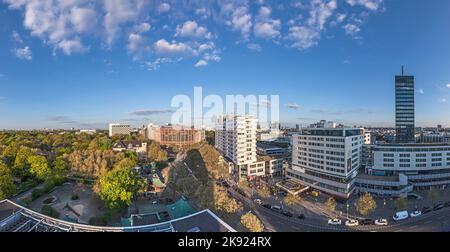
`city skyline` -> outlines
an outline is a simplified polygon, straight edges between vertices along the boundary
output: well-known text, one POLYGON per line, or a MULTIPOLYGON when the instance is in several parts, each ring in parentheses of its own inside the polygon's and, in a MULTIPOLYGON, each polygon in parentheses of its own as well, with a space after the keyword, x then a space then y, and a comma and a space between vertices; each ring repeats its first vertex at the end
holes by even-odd
POLYGON ((202 86, 205 94, 230 95, 280 95, 280 120, 282 124, 305 125, 322 119, 331 120, 350 125, 395 127, 395 75, 399 75, 401 65, 405 65, 405 74, 416 76, 416 126, 450 126, 450 61, 449 31, 447 25, 450 19, 445 10, 450 8, 449 1, 435 1, 425 4, 421 1, 344 0, 284 1, 194 1, 181 4, 176 1, 154 1, 151 5, 141 1, 122 2, 121 8, 114 8, 106 2, 74 1, 64 4, 49 4, 45 1, 5 1, 0 2, 0 90, 0 129, 79 128, 107 128, 108 122, 120 122, 138 126, 152 122, 162 124, 170 122, 170 115, 175 108, 170 107, 171 98, 179 94, 192 96, 194 86, 202 86))

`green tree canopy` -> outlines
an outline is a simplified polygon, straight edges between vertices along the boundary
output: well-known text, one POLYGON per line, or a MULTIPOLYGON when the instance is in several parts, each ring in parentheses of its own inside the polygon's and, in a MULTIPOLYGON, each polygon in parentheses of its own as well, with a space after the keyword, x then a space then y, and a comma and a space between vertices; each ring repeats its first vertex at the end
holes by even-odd
POLYGON ((2 200, 11 196, 15 193, 15 187, 13 179, 11 172, 3 161, 0 160, 0 200, 2 200))
POLYGON ((30 173, 34 175, 39 179, 45 179, 51 172, 51 170, 48 165, 46 158, 43 156, 37 155, 33 155, 28 158, 28 162, 30 165, 30 173))
POLYGON ((14 166, 13 164, 12 170, 13 174, 18 177, 24 177, 27 172, 29 166, 28 159, 35 154, 34 153, 30 148, 29 148, 25 146, 20 146, 16 156, 15 159, 14 166))
POLYGON ((107 207, 111 209, 117 209, 131 204, 134 197, 137 192, 145 186, 144 180, 140 179, 133 169, 134 165, 133 161, 129 159, 124 159, 115 165, 114 169, 110 171, 99 179, 96 184, 95 189, 96 192, 99 196, 106 204, 107 207))

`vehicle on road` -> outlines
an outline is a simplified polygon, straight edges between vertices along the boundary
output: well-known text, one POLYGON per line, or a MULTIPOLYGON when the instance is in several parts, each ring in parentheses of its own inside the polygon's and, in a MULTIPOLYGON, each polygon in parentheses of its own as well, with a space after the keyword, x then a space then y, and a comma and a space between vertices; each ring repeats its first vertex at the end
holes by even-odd
POLYGON ((276 194, 280 197, 284 197, 287 196, 287 193, 283 191, 280 191, 276 194))
POLYGON ((393 217, 394 222, 395 221, 399 221, 407 219, 409 216, 409 215, 408 211, 399 211, 401 212, 397 212, 393 217))
POLYGON ((417 217, 418 217, 423 214, 422 213, 420 210, 417 209, 415 210, 414 211, 410 213, 410 217, 414 217, 412 218, 417 217))
POLYGON ((436 211, 441 209, 445 207, 445 205, 441 203, 439 204, 438 204, 433 207, 433 211, 436 211))
POLYGON ((271 209, 273 207, 269 204, 262 204, 261 206, 268 209, 271 209))
POLYGON ((409 193, 407 196, 407 199, 410 200, 422 200, 423 198, 419 195, 413 193, 409 193))
POLYGON ((339 219, 329 219, 328 222, 329 225, 341 225, 342 223, 343 222, 339 219))
POLYGON ((254 202, 259 205, 263 204, 262 203, 262 200, 260 199, 255 199, 254 202))
POLYGON ((423 207, 421 212, 423 213, 421 214, 425 214, 428 213, 432 211, 431 207, 425 206, 426 207, 423 207))
POLYGON ((275 211, 280 211, 281 210, 281 206, 276 205, 272 205, 274 206, 271 206, 271 209, 275 211))
POLYGON ((371 219, 358 219, 360 225, 373 225, 374 223, 375 222, 371 219))
POLYGON ((385 219, 379 219, 375 220, 374 224, 378 226, 386 226, 388 225, 388 221, 385 219))
POLYGON ((305 219, 305 215, 303 214, 301 214, 297 216, 297 218, 302 220, 305 219))
POLYGON ((289 217, 293 217, 293 214, 291 212, 287 211, 283 211, 281 212, 284 216, 289 217))
POLYGON ((345 227, 346 226, 350 227, 357 226, 359 225, 359 221, 358 220, 354 220, 350 219, 351 220, 347 220, 345 223, 345 227))
POLYGON ((317 197, 321 194, 317 191, 312 191, 311 194, 313 197, 317 197))

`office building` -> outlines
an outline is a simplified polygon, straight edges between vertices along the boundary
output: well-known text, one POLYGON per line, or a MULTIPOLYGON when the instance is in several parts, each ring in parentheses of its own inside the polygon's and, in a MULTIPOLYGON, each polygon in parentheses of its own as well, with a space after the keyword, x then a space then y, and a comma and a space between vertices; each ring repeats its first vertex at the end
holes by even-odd
POLYGON ((414 93, 414 76, 408 76, 404 75, 404 71, 402 66, 402 76, 395 76, 395 101, 396 131, 396 143, 410 143, 414 142, 415 118, 415 113, 414 109, 415 104, 414 93))
POLYGON ((190 145, 202 142, 205 138, 204 130, 198 130, 192 127, 172 126, 173 125, 160 126, 149 124, 146 131, 148 139, 155 141, 163 145, 169 145, 167 146, 174 145, 179 146, 186 145, 190 145))
POLYGON ((112 124, 109 124, 109 136, 111 137, 117 135, 130 135, 132 131, 132 129, 130 125, 114 123, 110 123, 112 124))
POLYGON ((301 184, 327 193, 339 198, 346 199, 350 196, 354 189, 355 178, 361 165, 362 153, 362 148, 364 141, 363 129, 355 128, 308 128, 293 136, 292 159, 292 166, 286 170, 287 177, 301 184))

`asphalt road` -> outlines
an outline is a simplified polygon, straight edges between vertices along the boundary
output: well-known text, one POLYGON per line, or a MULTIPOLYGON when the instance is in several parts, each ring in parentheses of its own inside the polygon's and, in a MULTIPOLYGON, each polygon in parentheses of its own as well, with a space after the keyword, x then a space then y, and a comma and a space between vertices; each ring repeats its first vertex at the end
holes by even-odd
POLYGON ((445 208, 438 211, 434 211, 415 218, 410 218, 406 220, 395 223, 392 219, 388 220, 390 222, 388 226, 375 226, 375 225, 351 227, 341 226, 332 226, 327 224, 327 217, 313 212, 306 209, 303 212, 306 218, 303 221, 295 217, 287 217, 275 211, 263 207, 255 203, 250 199, 241 195, 230 188, 231 195, 244 204, 245 209, 250 209, 264 222, 267 231, 278 232, 364 232, 439 232, 450 229, 450 208, 445 208))

